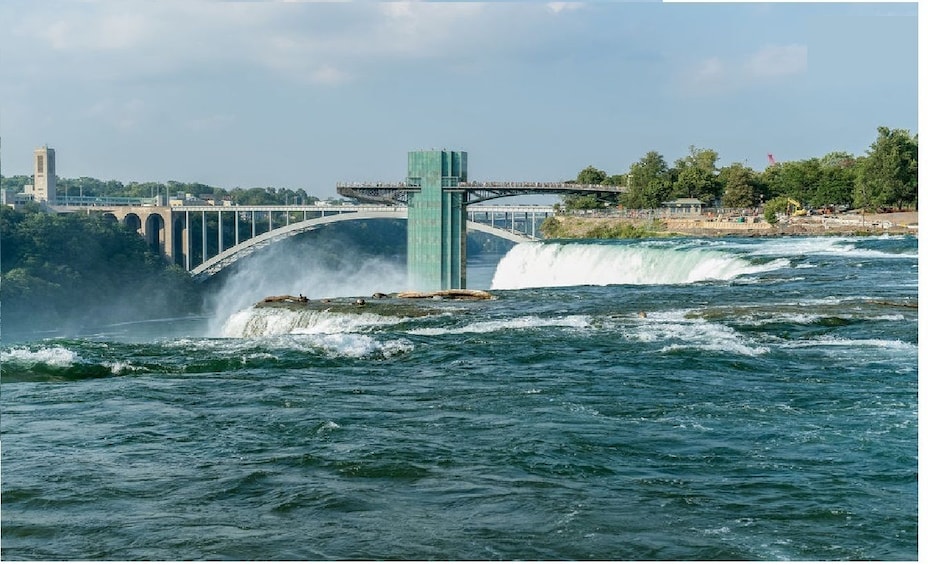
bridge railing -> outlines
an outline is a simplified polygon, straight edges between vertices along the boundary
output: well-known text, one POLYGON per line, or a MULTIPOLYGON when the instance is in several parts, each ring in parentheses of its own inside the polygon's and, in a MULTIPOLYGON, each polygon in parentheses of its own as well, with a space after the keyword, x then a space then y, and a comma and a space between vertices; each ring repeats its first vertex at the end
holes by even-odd
MULTIPOLYGON (((443 183, 443 186, 460 188, 487 189, 503 188, 510 189, 557 189, 562 190, 566 189, 589 190, 624 191, 627 187, 595 184, 580 184, 569 181, 467 181, 455 183, 443 183)), ((422 184, 414 180, 408 183, 404 181, 366 182, 336 182, 336 188, 359 189, 418 190, 422 184)))
POLYGON ((147 198, 131 197, 99 196, 81 196, 59 195, 56 199, 54 205, 59 206, 82 207, 119 206, 158 206, 158 197, 147 198))

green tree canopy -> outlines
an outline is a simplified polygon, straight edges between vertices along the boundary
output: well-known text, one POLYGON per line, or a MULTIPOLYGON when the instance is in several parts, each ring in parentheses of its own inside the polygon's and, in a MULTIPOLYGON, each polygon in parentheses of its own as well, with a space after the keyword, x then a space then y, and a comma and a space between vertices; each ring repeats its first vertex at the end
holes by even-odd
POLYGON ((621 199, 624 205, 630 208, 659 208, 671 195, 671 181, 670 172, 664 157, 656 151, 650 151, 640 160, 632 165, 628 177, 628 191, 621 199))
POLYGON ((889 128, 882 126, 878 128, 878 136, 860 165, 860 173, 855 184, 854 195, 854 206, 870 209, 888 206, 902 207, 906 204, 917 205, 917 169, 918 147, 917 135, 913 138, 907 130, 889 128))
POLYGON ((726 207, 739 208, 755 206, 758 202, 759 198, 754 172, 740 163, 734 163, 728 167, 723 168, 719 176, 721 181, 724 185, 724 192, 722 196, 722 205, 726 207))
POLYGON ((134 230, 97 214, 49 214, 36 211, 15 211, 7 207, 0 207, 0 267, 4 281, 0 291, 4 312, 4 329, 20 327, 30 323, 60 328, 69 322, 79 324, 91 320, 98 324, 112 321, 129 313, 138 318, 161 316, 168 312, 179 314, 195 311, 199 306, 199 294, 191 277, 178 267, 167 265, 161 257, 149 251, 145 242, 134 230))
POLYGON ((605 171, 596 168, 591 165, 583 169, 578 175, 576 181, 578 184, 591 185, 599 185, 603 183, 607 177, 605 171))

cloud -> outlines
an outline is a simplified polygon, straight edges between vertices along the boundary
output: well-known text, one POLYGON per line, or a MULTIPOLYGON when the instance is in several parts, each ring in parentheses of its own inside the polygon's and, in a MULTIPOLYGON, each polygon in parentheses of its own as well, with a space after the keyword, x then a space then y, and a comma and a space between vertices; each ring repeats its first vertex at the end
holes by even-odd
POLYGON ((29 9, 5 14, 11 29, 4 41, 6 70, 33 80, 46 80, 28 67, 59 67, 60 77, 112 81, 165 80, 223 69, 242 72, 266 71, 297 82, 336 86, 361 79, 391 63, 422 60, 442 61, 446 69, 463 68, 472 63, 489 62, 525 52, 550 40, 554 20, 542 16, 579 9, 581 2, 528 3, 434 2, 158 2, 128 3, 105 1, 88 3, 54 2, 28 3, 29 9))
POLYGON ((712 56, 687 64, 678 76, 678 82, 682 90, 689 95, 711 95, 735 91, 759 84, 770 84, 795 76, 804 74, 807 70, 807 49, 805 45, 792 44, 788 45, 767 45, 741 58, 712 56))
POLYGON ((583 7, 583 3, 579 2, 548 2, 546 5, 548 10, 553 13, 558 14, 564 12, 575 11, 580 9, 583 7))
POLYGON ((46 18, 42 16, 27 18, 20 27, 20 36, 29 36, 37 39, 57 51, 82 50, 97 51, 130 49, 150 39, 152 29, 148 21, 139 13, 118 12, 104 14, 91 21, 84 21, 70 14, 46 18))
POLYGON ((748 75, 760 78, 777 77, 804 73, 807 69, 807 48, 803 45, 792 44, 783 46, 766 46, 750 56, 744 67, 748 75))
POLYGON ((696 64, 693 69, 692 74, 692 80, 697 83, 702 84, 710 84, 719 82, 725 76, 725 66, 721 59, 717 57, 711 57, 696 64))
POLYGON ((349 73, 343 71, 331 66, 324 65, 310 73, 309 77, 312 82, 325 85, 338 85, 349 81, 351 77, 349 73))

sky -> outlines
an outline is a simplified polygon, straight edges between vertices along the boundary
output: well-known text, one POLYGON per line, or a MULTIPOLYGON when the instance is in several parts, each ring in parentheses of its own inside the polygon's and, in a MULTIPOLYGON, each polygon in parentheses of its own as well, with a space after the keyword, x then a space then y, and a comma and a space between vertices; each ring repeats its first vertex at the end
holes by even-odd
POLYGON ((32 150, 45 144, 56 150, 58 177, 147 182, 198 182, 227 189, 273 186, 300 189, 320 198, 336 196, 335 182, 401 181, 406 175, 406 152, 425 148, 467 151, 469 180, 552 181, 570 179, 588 165, 619 175, 650 151, 658 151, 670 165, 692 147, 718 151, 720 167, 739 162, 762 171, 770 153, 779 161, 803 160, 838 150, 864 156, 883 125, 918 133, 917 3, 729 3, 707 4, 632 2, 251 2, 144 0, 4 0, 0 5, 0 135, 2 175, 31 174, 32 150))

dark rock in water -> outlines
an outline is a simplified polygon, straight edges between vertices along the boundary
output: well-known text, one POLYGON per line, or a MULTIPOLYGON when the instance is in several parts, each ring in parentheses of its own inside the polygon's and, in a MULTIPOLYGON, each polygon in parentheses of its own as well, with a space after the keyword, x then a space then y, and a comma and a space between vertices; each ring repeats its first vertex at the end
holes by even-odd
POLYGON ((366 313, 386 316, 407 317, 418 317, 441 313, 445 311, 433 305, 435 301, 452 300, 482 300, 497 298, 484 290, 453 289, 444 291, 424 292, 403 292, 391 295, 377 292, 371 301, 359 297, 327 298, 312 301, 301 295, 296 297, 288 295, 270 296, 255 304, 255 308, 282 308, 294 310, 309 310, 325 312, 358 314, 360 308, 366 313))
POLYGON ((486 300, 496 298, 488 292, 480 290, 458 289, 451 289, 449 290, 427 292, 415 292, 411 291, 398 293, 396 297, 405 299, 428 298, 466 299, 477 300, 486 300))
POLYGON ((277 296, 270 296, 263 299, 260 303, 306 303, 309 301, 308 298, 302 295, 297 296, 287 295, 281 295, 277 296))

